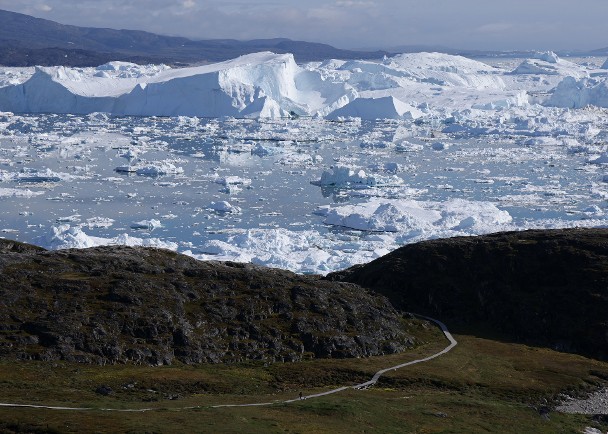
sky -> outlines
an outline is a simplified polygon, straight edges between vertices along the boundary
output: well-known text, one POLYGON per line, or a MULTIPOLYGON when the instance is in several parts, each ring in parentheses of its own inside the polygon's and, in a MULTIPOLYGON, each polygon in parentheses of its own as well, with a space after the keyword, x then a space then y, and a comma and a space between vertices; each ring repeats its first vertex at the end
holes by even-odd
POLYGON ((459 49, 502 50, 563 50, 603 48, 608 46, 608 35, 605 24, 608 13, 608 1, 604 0, 307 0, 52 0, 0 0, 0 9, 23 13, 63 23, 91 27, 102 27, 143 30, 166 35, 184 36, 193 39, 227 38, 244 40, 260 38, 286 37, 291 39, 326 43, 342 48, 387 48, 409 45, 441 46, 459 49))

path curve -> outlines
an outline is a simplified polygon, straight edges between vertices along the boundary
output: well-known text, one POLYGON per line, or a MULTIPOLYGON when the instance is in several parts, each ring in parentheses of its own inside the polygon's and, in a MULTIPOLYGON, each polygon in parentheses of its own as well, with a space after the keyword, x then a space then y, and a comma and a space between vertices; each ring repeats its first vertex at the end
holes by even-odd
MULTIPOLYGON (((382 375, 390 371, 394 371, 401 368, 420 363, 427 362, 449 352, 458 344, 444 323, 436 319, 422 315, 416 314, 412 314, 418 317, 432 322, 438 325, 450 344, 442 350, 430 356, 379 370, 369 381, 352 386, 346 386, 315 394, 305 395, 300 398, 285 400, 278 400, 270 402, 243 404, 225 404, 209 406, 203 406, 206 408, 249 407, 269 406, 273 405, 294 403, 306 399, 312 399, 337 393, 350 389, 362 390, 374 385, 382 375)), ((67 407, 24 404, 0 403, 0 407, 27 408, 69 411, 96 411, 119 412, 131 412, 170 411, 199 409, 204 407, 202 406, 193 406, 177 408, 153 408, 131 409, 96 408, 88 407, 67 407)))

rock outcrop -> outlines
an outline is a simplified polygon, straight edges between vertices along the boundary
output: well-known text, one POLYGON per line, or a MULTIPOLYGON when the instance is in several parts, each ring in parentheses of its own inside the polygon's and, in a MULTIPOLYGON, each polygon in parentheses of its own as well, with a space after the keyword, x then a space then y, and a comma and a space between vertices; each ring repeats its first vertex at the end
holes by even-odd
POLYGON ((202 262, 168 251, 148 248, 108 247, 79 250, 49 251, 6 240, 0 240, 0 356, 26 359, 63 360, 91 363, 169 364, 176 360, 185 363, 241 362, 246 360, 293 361, 316 357, 358 357, 400 352, 415 342, 407 330, 407 322, 384 297, 371 294, 356 285, 326 281, 314 276, 301 276, 289 272, 234 263, 202 262))
POLYGON ((608 358, 608 229, 568 229, 564 230, 543 230, 503 233, 477 237, 463 237, 428 241, 403 247, 366 265, 359 266, 327 276, 328 280, 351 282, 386 295, 397 309, 425 312, 449 322, 451 330, 547 346, 560 350, 580 353, 604 359, 608 358))

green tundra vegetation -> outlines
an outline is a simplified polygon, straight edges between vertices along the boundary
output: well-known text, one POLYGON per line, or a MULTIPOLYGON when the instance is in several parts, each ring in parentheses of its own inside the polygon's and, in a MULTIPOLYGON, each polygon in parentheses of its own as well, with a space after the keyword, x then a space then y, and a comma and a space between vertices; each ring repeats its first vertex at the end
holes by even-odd
POLYGON ((0 403, 80 408, 84 410, 0 406, 0 432, 160 432, 298 432, 475 433, 480 432, 561 433, 581 432, 587 427, 608 430, 608 416, 561 414, 554 409, 565 395, 582 397, 608 385, 605 335, 608 230, 569 230, 561 231, 535 231, 433 241, 405 247, 374 262, 322 278, 232 263, 203 263, 163 250, 118 247, 52 252, 10 241, 0 241, 0 403), (301 400, 296 398, 365 382, 378 370, 435 355, 449 344, 438 326, 406 312, 421 312, 445 321, 459 344, 449 352, 434 359, 388 372, 369 390, 347 389, 331 395, 301 400), (262 406, 228 407, 224 405, 270 403, 262 406))

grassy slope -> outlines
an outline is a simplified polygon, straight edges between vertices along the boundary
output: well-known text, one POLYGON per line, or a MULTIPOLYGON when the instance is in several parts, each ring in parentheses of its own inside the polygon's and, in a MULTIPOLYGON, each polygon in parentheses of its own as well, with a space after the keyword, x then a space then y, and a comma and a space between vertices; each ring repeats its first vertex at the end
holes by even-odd
POLYGON ((601 382, 601 376, 608 376, 608 364, 579 356, 515 344, 506 344, 468 336, 457 336, 459 344, 452 352, 431 362, 413 366, 391 373, 376 387, 367 391, 350 391, 327 397, 271 407, 239 408, 210 408, 213 404, 244 402, 262 402, 295 397, 300 389, 307 393, 357 381, 370 375, 375 369, 431 353, 445 344, 440 340, 402 355, 359 360, 322 360, 290 364, 258 365, 141 368, 130 366, 97 367, 63 364, 51 365, 37 362, 19 363, 0 362, 0 393, 3 401, 123 408, 155 407, 163 410, 146 413, 75 412, 0 408, 0 427, 6 431, 111 432, 447 432, 579 432, 586 426, 593 426, 595 422, 584 416, 551 414, 548 420, 539 415, 537 408, 561 391, 583 391, 601 382), (106 398, 95 394, 94 389, 101 384, 109 384, 116 392, 106 398), (194 410, 176 410, 189 405, 202 407, 194 410), (120 385, 136 383, 133 388, 123 389, 120 385), (307 388, 303 382, 310 382, 313 387, 307 388))

